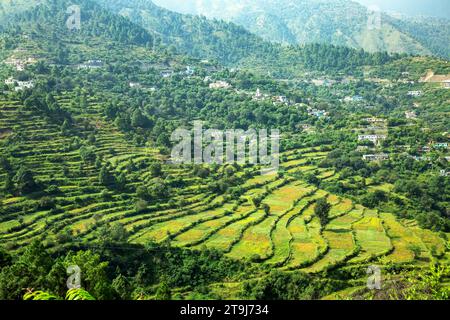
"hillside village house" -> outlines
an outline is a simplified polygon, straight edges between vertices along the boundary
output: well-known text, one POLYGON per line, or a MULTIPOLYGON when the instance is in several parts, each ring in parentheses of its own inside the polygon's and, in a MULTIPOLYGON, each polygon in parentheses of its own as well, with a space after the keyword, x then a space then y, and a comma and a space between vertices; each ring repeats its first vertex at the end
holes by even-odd
POLYGON ((358 141, 365 141, 367 140, 373 142, 375 144, 380 140, 384 140, 388 137, 385 135, 359 135, 358 137, 358 141))
POLYGON ((129 85, 130 88, 141 88, 142 86, 140 83, 136 82, 130 82, 129 85))
POLYGON ((444 88, 449 89, 450 89, 450 78, 449 80, 445 80, 442 84, 444 88))
POLYGON ((355 96, 350 97, 348 96, 344 98, 344 102, 360 102, 364 100, 362 96, 357 95, 355 96))
POLYGON ((372 154, 368 155, 363 155, 363 160, 366 161, 385 161, 389 160, 389 155, 387 154, 372 154))
POLYGON ((386 119, 382 119, 371 117, 373 118, 368 118, 362 119, 365 121, 371 123, 382 123, 386 122, 386 119))
POLYGON ((366 129, 370 131, 385 131, 386 129, 385 127, 375 126, 367 126, 366 129))
POLYGON ((212 89, 226 89, 231 88, 231 86, 228 82, 224 81, 219 81, 209 84, 209 88, 212 89))
POLYGON ((424 147, 421 147, 419 151, 424 153, 428 153, 431 152, 431 148, 427 146, 422 146, 424 147))
POLYGON ((14 90, 16 91, 20 91, 26 89, 30 89, 34 87, 34 83, 32 80, 28 81, 21 81, 14 79, 11 77, 5 80, 5 84, 10 86, 14 85, 15 86, 14 90))
POLYGON ((325 110, 320 110, 309 107, 307 109, 308 115, 317 117, 318 118, 326 117, 330 114, 325 110))
POLYGON ((194 75, 195 71, 195 69, 190 66, 187 66, 185 72, 183 73, 189 76, 190 76, 194 75))
POLYGON ((364 151, 369 150, 369 147, 367 146, 357 146, 356 151, 360 152, 364 151))
POLYGON ((410 157, 416 161, 430 161, 431 159, 430 157, 422 156, 412 156, 410 157))
POLYGON ((174 72, 171 70, 162 70, 164 71, 160 71, 162 72, 160 73, 163 78, 168 78, 172 76, 174 72))
POLYGON ((88 60, 86 63, 78 65, 78 69, 96 69, 101 68, 103 67, 103 63, 102 60, 88 60))
POLYGON ((3 82, 7 85, 16 85, 14 84, 18 81, 11 77, 7 79, 3 82))
POLYGON ((264 94, 260 91, 259 87, 256 91, 257 92, 253 95, 252 99, 257 101, 266 100, 264 99, 269 98, 269 95, 268 94, 264 94))
POLYGON ((408 91, 407 95, 413 97, 421 97, 423 94, 423 92, 421 91, 408 91))
POLYGON ((286 104, 290 103, 289 102, 286 96, 276 96, 272 99, 274 99, 274 102, 282 103, 286 104))
POLYGON ((437 143, 432 146, 436 149, 447 149, 448 147, 448 143, 437 143))
POLYGON ((406 119, 417 119, 417 115, 415 111, 406 111, 405 114, 406 119))

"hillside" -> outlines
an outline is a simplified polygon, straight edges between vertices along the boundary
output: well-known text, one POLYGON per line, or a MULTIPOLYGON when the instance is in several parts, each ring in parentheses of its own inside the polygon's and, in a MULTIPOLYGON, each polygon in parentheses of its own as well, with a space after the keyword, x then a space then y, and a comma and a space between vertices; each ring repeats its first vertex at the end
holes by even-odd
POLYGON ((179 52, 203 59, 210 59, 232 67, 250 68, 264 74, 270 73, 281 78, 302 74, 305 70, 314 71, 327 69, 329 72, 342 70, 366 64, 378 64, 397 59, 399 56, 389 56, 385 53, 378 53, 374 55, 344 47, 314 44, 302 46, 283 47, 267 42, 232 23, 216 20, 209 20, 202 17, 178 14, 156 6, 149 0, 114 0, 110 1, 96 0, 96 2, 136 23, 155 35, 163 45, 174 47, 179 52))
POLYGON ((450 57, 450 52, 446 43, 450 42, 449 20, 428 18, 427 27, 420 21, 397 19, 382 13, 380 26, 375 28, 369 27, 370 17, 377 17, 365 7, 355 2, 347 0, 333 0, 323 1, 303 0, 299 1, 283 0, 250 0, 237 2, 230 0, 209 0, 200 2, 192 0, 183 1, 181 6, 179 1, 161 0, 155 0, 157 4, 175 11, 201 15, 211 18, 218 18, 232 21, 267 40, 290 44, 323 43, 349 46, 355 48, 362 48, 370 52, 381 51, 418 54, 432 54, 446 57, 450 57))

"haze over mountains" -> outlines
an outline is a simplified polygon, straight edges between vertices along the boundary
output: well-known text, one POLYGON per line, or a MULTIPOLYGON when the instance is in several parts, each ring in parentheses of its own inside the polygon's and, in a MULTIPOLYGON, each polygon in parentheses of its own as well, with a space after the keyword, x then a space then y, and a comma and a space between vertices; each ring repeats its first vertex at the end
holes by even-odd
POLYGON ((178 12, 203 15, 209 18, 219 18, 236 23, 267 40, 291 44, 319 42, 361 48, 370 51, 406 52, 416 54, 432 54, 449 57, 450 27, 449 21, 445 19, 423 18, 418 17, 410 18, 395 18, 385 13, 381 14, 381 25, 370 26, 370 21, 377 20, 377 16, 363 5, 349 0, 246 0, 237 2, 232 0, 154 0, 156 4, 178 12))

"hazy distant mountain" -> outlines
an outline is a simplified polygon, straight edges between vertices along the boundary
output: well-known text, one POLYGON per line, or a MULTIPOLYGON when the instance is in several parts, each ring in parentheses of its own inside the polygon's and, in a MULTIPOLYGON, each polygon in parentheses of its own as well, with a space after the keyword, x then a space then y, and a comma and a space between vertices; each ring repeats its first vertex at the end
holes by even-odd
POLYGON ((367 6, 371 6, 375 5, 384 11, 396 12, 401 14, 413 16, 427 16, 445 18, 450 19, 450 1, 446 0, 378 0, 353 0, 358 2, 367 6))
POLYGON ((287 43, 308 43, 315 42, 349 46, 356 48, 363 48, 369 51, 405 52, 417 54, 432 54, 450 57, 450 49, 448 45, 450 41, 450 20, 428 18, 424 20, 411 19, 407 20, 395 18, 384 13, 377 13, 358 3, 348 0, 243 0, 239 1, 231 0, 154 0, 157 4, 178 12, 202 15, 211 18, 219 18, 234 22, 259 35, 268 40, 287 43))

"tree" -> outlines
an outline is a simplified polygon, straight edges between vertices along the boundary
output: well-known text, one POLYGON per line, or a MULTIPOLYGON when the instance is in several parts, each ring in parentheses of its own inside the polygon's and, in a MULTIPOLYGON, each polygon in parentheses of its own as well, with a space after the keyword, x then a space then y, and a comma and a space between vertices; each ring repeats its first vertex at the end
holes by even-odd
POLYGON ((70 125, 67 119, 65 119, 61 127, 61 132, 64 136, 65 135, 69 132, 70 126, 70 125))
POLYGON ((158 287, 158 288, 156 292, 156 296, 155 296, 157 300, 170 300, 172 296, 171 291, 168 285, 165 281, 162 281, 158 287))
POLYGON ((148 207, 148 202, 144 200, 141 199, 137 201, 135 206, 136 212, 141 212, 147 209, 148 207))
POLYGON ((4 188, 5 192, 10 194, 14 193, 15 189, 14 182, 13 183, 13 178, 9 172, 8 172, 6 176, 5 181, 4 188))
POLYGON ((95 297, 100 300, 112 298, 112 289, 107 274, 108 262, 102 261, 99 255, 89 250, 87 251, 69 252, 63 262, 65 268, 75 265, 80 268, 82 277, 81 282, 82 287, 84 288, 95 297))
POLYGON ((251 200, 253 204, 256 207, 254 208, 259 208, 261 204, 261 200, 262 201, 259 197, 254 197, 256 198, 252 198, 251 200))
POLYGON ((266 215, 268 215, 270 213, 270 209, 269 205, 268 205, 264 203, 262 206, 262 208, 266 215))
POLYGON ((320 198, 316 203, 314 210, 315 214, 320 220, 322 226, 324 226, 328 223, 329 219, 329 214, 331 207, 332 206, 328 203, 326 198, 320 198))
POLYGON ((162 173, 162 167, 160 163, 158 162, 154 163, 153 162, 150 166, 150 171, 152 175, 152 177, 161 177, 162 173))
POLYGON ((148 120, 142 113, 139 109, 136 109, 133 113, 131 119, 131 126, 135 128, 139 127, 141 128, 143 128, 147 127, 148 123, 148 120))
POLYGON ((99 181, 102 185, 107 186, 109 186, 115 183, 115 180, 113 175, 111 174, 107 165, 103 165, 100 171, 99 176, 99 181))
POLYGON ((131 296, 130 295, 130 286, 127 279, 121 274, 120 274, 113 280, 112 285, 112 287, 119 297, 123 300, 130 300, 131 296))
POLYGON ((146 200, 149 198, 149 193, 147 187, 143 185, 139 186, 138 186, 136 190, 136 195, 139 199, 146 200))
POLYGON ((125 190, 127 182, 127 180, 125 172, 122 172, 117 179, 116 183, 117 189, 121 191, 125 190))
POLYGON ((27 194, 36 191, 38 187, 38 185, 35 180, 32 172, 23 166, 21 166, 17 172, 13 180, 16 185, 18 191, 22 194, 27 194))
POLYGON ((126 243, 128 239, 129 235, 128 232, 122 224, 118 223, 112 223, 114 224, 109 224, 100 228, 99 233, 99 237, 100 241, 104 244, 117 243, 126 243))
POLYGON ((26 247, 24 251, 13 264, 10 265, 3 268, 0 273, 0 299, 5 300, 11 299, 16 300, 21 299, 23 294, 23 288, 31 288, 52 289, 54 288, 53 283, 49 280, 47 276, 50 270, 52 263, 51 257, 46 251, 41 243, 35 241, 26 247))
POLYGON ((86 147, 84 146, 79 149, 80 156, 84 163, 93 162, 96 158, 96 156, 93 148, 91 147, 86 147))

